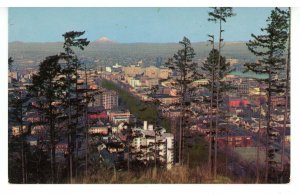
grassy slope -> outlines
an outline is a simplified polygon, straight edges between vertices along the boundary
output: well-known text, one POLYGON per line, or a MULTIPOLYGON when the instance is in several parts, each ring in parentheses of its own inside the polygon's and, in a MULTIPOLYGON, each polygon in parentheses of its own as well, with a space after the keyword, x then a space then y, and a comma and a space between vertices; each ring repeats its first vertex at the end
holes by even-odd
POLYGON ((111 184, 115 183, 126 184, 141 184, 145 183, 154 184, 177 184, 214 183, 239 183, 242 181, 236 181, 232 180, 228 177, 218 175, 216 180, 212 179, 209 175, 207 165, 207 143, 203 137, 194 137, 194 145, 189 150, 189 164, 181 166, 175 166, 170 170, 160 169, 156 170, 153 168, 146 168, 139 172, 115 171, 112 169, 106 170, 108 169, 99 170, 87 177, 80 178, 76 183, 107 183, 111 184))

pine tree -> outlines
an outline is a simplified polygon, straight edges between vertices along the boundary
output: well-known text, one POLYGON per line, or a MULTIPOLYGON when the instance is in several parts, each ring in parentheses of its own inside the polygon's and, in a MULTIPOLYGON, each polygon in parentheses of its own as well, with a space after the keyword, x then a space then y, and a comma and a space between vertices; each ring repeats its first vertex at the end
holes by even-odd
MULTIPOLYGON (((25 158, 26 160, 25 154, 26 156, 25 145, 25 136, 23 120, 23 116, 25 112, 25 108, 24 104, 26 100, 25 94, 24 91, 23 91, 19 89, 20 85, 19 81, 13 80, 12 83, 13 91, 9 93, 8 98, 9 96, 9 103, 8 101, 9 111, 9 122, 13 122, 14 125, 19 126, 19 135, 15 137, 11 137, 9 138, 10 142, 9 153, 11 154, 15 147, 13 144, 17 144, 16 148, 18 153, 20 150, 21 162, 21 173, 22 183, 26 183, 26 165, 25 158)), ((11 56, 8 60, 9 73, 10 72, 11 72, 13 68, 13 63, 14 61, 11 56)), ((10 181, 12 180, 13 182, 12 173, 8 176, 10 177, 10 181)), ((10 167, 13 165, 9 165, 10 167)))
POLYGON ((48 127, 49 132, 47 133, 47 137, 46 142, 49 141, 51 168, 51 182, 54 183, 56 182, 56 146, 58 139, 61 135, 61 118, 63 118, 63 110, 60 105, 64 97, 65 86, 63 82, 62 77, 61 66, 59 62, 61 59, 59 55, 56 55, 48 57, 43 61, 41 63, 37 74, 33 75, 32 82, 32 86, 29 87, 29 91, 35 102, 33 107, 39 114, 41 119, 42 120, 38 123, 48 127))
MULTIPOLYGON (((208 84, 202 85, 210 92, 210 100, 206 100, 204 97, 204 102, 207 103, 209 102, 210 121, 209 126, 210 129, 209 134, 209 157, 208 162, 210 173, 211 173, 212 164, 211 161, 212 146, 213 146, 212 142, 216 143, 216 132, 212 129, 215 129, 216 121, 215 111, 217 107, 217 105, 222 103, 226 92, 227 92, 233 88, 226 80, 224 80, 225 76, 235 69, 231 68, 229 63, 226 63, 226 58, 221 55, 220 66, 220 71, 218 76, 217 73, 217 67, 218 63, 219 53, 217 49, 212 49, 209 54, 209 55, 201 68, 202 75, 201 77, 208 80, 208 84), (219 90, 219 94, 218 103, 216 98, 217 92, 217 88, 216 83, 220 83, 219 90)), ((225 119, 225 113, 219 112, 219 118, 225 119)), ((218 148, 214 148, 215 151, 218 148)))
POLYGON ((266 120, 267 124, 266 135, 266 163, 265 182, 274 182, 275 177, 276 165, 277 164, 274 158, 275 154, 278 150, 274 145, 278 138, 276 130, 271 126, 272 102, 272 97, 284 91, 282 83, 279 77, 280 73, 284 68, 285 61, 284 54, 286 51, 286 45, 288 37, 288 19, 284 11, 276 7, 271 13, 267 20, 267 27, 261 29, 264 35, 256 35, 252 34, 251 36, 254 40, 250 40, 247 44, 248 49, 255 55, 259 58, 257 63, 250 63, 244 64, 248 71, 252 71, 258 74, 267 74, 269 78, 260 80, 268 86, 266 90, 267 94, 267 109, 266 120))
POLYGON ((185 134, 188 129, 188 125, 189 121, 188 121, 190 113, 190 107, 192 99, 194 94, 195 88, 192 84, 196 79, 198 75, 197 70, 197 63, 193 62, 193 59, 195 55, 194 50, 191 46, 191 42, 188 38, 184 37, 179 43, 183 48, 177 51, 177 53, 168 61, 169 68, 173 69, 178 75, 175 81, 176 81, 174 86, 178 89, 179 93, 179 103, 178 105, 181 111, 181 114, 179 122, 179 155, 178 153, 179 164, 183 164, 184 152, 184 138, 185 134))
MULTIPOLYGON (((78 83, 78 71, 81 67, 81 63, 78 58, 74 50, 76 48, 82 50, 86 47, 89 43, 86 38, 80 38, 86 31, 79 32, 75 31, 70 31, 63 34, 64 39, 64 43, 63 47, 65 51, 61 54, 62 58, 66 61, 66 65, 61 72, 67 76, 65 81, 67 86, 65 106, 67 110, 68 116, 68 137, 69 159, 69 169, 70 183, 72 183, 73 177, 73 157, 74 147, 77 147, 77 134, 80 129, 80 125, 79 118, 83 118, 84 114, 82 109, 80 109, 80 105, 83 100, 79 98, 78 83)), ((77 155, 76 158, 77 161, 77 155)))
POLYGON ((264 103, 264 101, 261 91, 262 93, 262 89, 261 82, 259 84, 259 120, 257 136, 258 134, 257 143, 256 148, 257 146, 256 155, 256 183, 258 184, 260 180, 260 169, 259 171, 260 163, 260 150, 261 134, 262 112, 262 107, 264 103))
MULTIPOLYGON (((217 71, 217 75, 221 74, 220 73, 221 54, 222 42, 223 42, 222 33, 225 31, 222 27, 222 22, 226 23, 227 18, 229 18, 233 16, 235 16, 231 7, 214 7, 211 12, 208 13, 209 15, 208 21, 212 21, 216 23, 218 22, 219 24, 219 39, 218 48, 219 54, 218 58, 217 71)), ((215 139, 217 140, 218 136, 219 110, 219 102, 220 84, 219 79, 217 79, 216 88, 216 103, 217 101, 216 110, 215 130, 215 139)), ((216 140, 214 143, 215 152, 214 150, 214 177, 216 180, 217 170, 217 142, 216 140)))
MULTIPOLYGON (((210 71, 209 71, 211 74, 209 78, 210 78, 210 89, 209 89, 211 93, 210 96, 210 122, 209 129, 210 127, 209 134, 209 146, 208 157, 208 161, 209 173, 211 177, 212 167, 212 146, 213 142, 212 144, 213 123, 213 106, 214 102, 213 101, 214 97, 215 83, 215 66, 210 64, 214 62, 208 62, 210 63, 209 65, 207 60, 206 64, 210 67, 207 68, 210 68, 210 71)), ((208 36, 212 39, 208 41, 211 43, 212 47, 212 51, 214 51, 214 35, 210 35, 208 36)))

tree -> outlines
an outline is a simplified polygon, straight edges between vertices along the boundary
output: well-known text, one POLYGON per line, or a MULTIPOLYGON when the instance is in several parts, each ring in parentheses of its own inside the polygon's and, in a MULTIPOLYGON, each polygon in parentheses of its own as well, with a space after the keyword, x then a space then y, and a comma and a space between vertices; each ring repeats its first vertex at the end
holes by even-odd
MULTIPOLYGON (((89 138, 88 136, 89 126, 88 107, 89 103, 95 101, 95 96, 101 94, 102 92, 98 90, 89 89, 88 86, 88 81, 87 68, 85 63, 84 68, 84 77, 85 83, 82 83, 82 85, 84 84, 85 85, 83 90, 79 90, 77 87, 77 97, 78 101, 77 102, 78 104, 83 106, 82 109, 78 109, 77 107, 78 116, 79 116, 81 111, 84 111, 84 120, 82 121, 84 124, 85 142, 86 146, 85 153, 85 175, 87 178, 88 172, 88 163, 89 143, 89 138), (80 94, 81 98, 81 99, 78 98, 78 94, 80 94)), ((76 153, 78 153, 78 148, 76 148, 76 153)), ((77 86, 79 85, 77 82, 77 86)), ((76 169, 77 171, 77 167, 76 165, 76 169)))
POLYGON ((56 149, 56 146, 61 128, 61 120, 64 116, 62 107, 60 106, 64 97, 65 86, 63 82, 62 77, 61 67, 59 62, 62 58, 58 55, 54 55, 48 57, 43 61, 41 63, 37 74, 33 75, 32 80, 32 86, 29 87, 29 91, 33 99, 34 103, 33 107, 40 115, 41 121, 38 123, 43 125, 48 126, 49 132, 46 137, 48 137, 46 141, 49 141, 51 168, 51 182, 54 183, 56 182, 55 176, 56 174, 56 157, 55 153, 56 149))
MULTIPOLYGON (((26 165, 25 158, 26 160, 25 153, 26 153, 25 148, 26 148, 24 138, 25 140, 25 135, 23 121, 23 117, 25 110, 24 102, 26 101, 25 92, 19 89, 20 85, 19 81, 13 80, 12 83, 13 91, 9 93, 9 100, 8 104, 9 108, 9 122, 10 122, 19 127, 19 135, 17 136, 11 136, 9 140, 10 140, 9 154, 12 154, 16 146, 16 152, 20 151, 21 165, 21 173, 22 183, 26 183, 26 165), (12 145, 16 142, 17 146, 12 145)), ((8 65, 10 73, 11 72, 13 67, 13 63, 14 61, 11 56, 8 60, 8 65)), ((10 181, 14 181, 14 180, 12 172, 11 171, 9 175, 10 181)), ((14 160, 10 162, 13 164, 16 159, 10 155, 10 158, 14 160)), ((9 167, 10 167, 14 166, 10 164, 9 167)))
POLYGON ((8 68, 9 72, 12 72, 13 64, 14 61, 12 57, 9 57, 8 62, 8 68))
POLYGON ((252 39, 247 44, 248 50, 258 57, 258 63, 246 63, 245 66, 248 71, 252 71, 258 74, 267 74, 269 78, 260 80, 268 86, 266 90, 267 94, 267 109, 266 120, 267 124, 266 135, 266 163, 265 182, 274 182, 275 176, 276 167, 276 163, 274 159, 275 154, 278 150, 274 145, 278 138, 276 131, 271 125, 272 103, 272 99, 275 95, 283 92, 283 87, 280 77, 280 73, 284 68, 285 61, 284 54, 286 50, 286 46, 288 35, 288 19, 286 16, 286 12, 276 7, 271 13, 267 20, 267 27, 260 29, 265 34, 261 35, 257 35, 251 34, 252 39))
POLYGON ((130 161, 133 159, 131 159, 134 152, 131 149, 132 142, 135 137, 135 135, 132 129, 132 125, 129 123, 124 123, 123 128, 123 132, 126 136, 127 153, 127 172, 130 172, 130 161))
MULTIPOLYGON (((222 103, 225 92, 227 92, 233 88, 228 82, 224 80, 225 76, 235 69, 231 68, 229 63, 226 63, 226 58, 222 56, 220 58, 220 71, 218 76, 217 73, 217 67, 219 58, 219 54, 218 50, 213 48, 210 52, 209 55, 203 64, 201 68, 202 73, 201 77, 208 80, 208 84, 202 85, 209 91, 210 95, 209 106, 210 118, 209 129, 210 127, 209 136, 209 147, 208 158, 209 172, 211 175, 212 164, 211 160, 212 154, 212 146, 213 146, 212 142, 216 143, 216 132, 212 129, 215 129, 216 123, 216 118, 214 110, 217 108, 217 105, 222 103), (217 88, 216 83, 219 83, 219 97, 217 102, 217 88)), ((208 101, 204 97, 204 102, 208 103, 208 101)), ((222 112, 224 121, 225 116, 222 112)), ((214 151, 218 149, 214 148, 214 151)))
MULTIPOLYGON (((69 159, 69 165, 70 183, 72 183, 73 175, 73 152, 74 144, 77 148, 77 135, 76 137, 79 127, 79 117, 82 117, 84 114, 82 109, 80 109, 80 104, 84 100, 79 98, 78 83, 78 69, 80 68, 81 64, 74 50, 76 48, 82 50, 86 47, 89 43, 86 38, 79 38, 86 32, 84 31, 80 32, 76 31, 70 31, 62 35, 64 38, 64 43, 63 47, 65 51, 60 55, 66 60, 66 65, 62 71, 66 76, 66 80, 65 80, 67 88, 66 95, 66 100, 64 103, 67 110, 68 116, 68 137, 69 159)), ((77 161, 77 155, 76 158, 77 161)))
POLYGON ((197 63, 192 62, 195 55, 194 50, 191 46, 191 42, 188 38, 184 37, 179 43, 182 47, 182 49, 178 50, 176 54, 174 54, 173 58, 169 59, 168 64, 169 68, 174 70, 178 75, 175 81, 174 87, 175 86, 179 92, 179 101, 178 105, 181 111, 179 123, 179 155, 178 153, 179 160, 179 164, 183 164, 184 141, 184 137, 187 129, 188 121, 190 113, 190 107, 192 99, 194 94, 195 88, 192 84, 196 79, 198 75, 196 68, 197 68, 197 63))
MULTIPOLYGON (((213 94, 215 87, 215 70, 214 65, 212 65, 208 64, 211 74, 210 79, 210 89, 209 89, 211 93, 210 98, 210 123, 209 128, 210 128, 209 132, 209 136, 208 161, 209 173, 211 177, 212 163, 212 141, 213 123, 213 94), (210 67, 211 65, 211 69, 210 67)), ((212 52, 214 49, 214 35, 208 35, 210 39, 209 41, 212 46, 212 52)), ((208 61, 206 62, 208 63, 208 61)), ((211 61, 210 63, 212 63, 211 61)))
POLYGON ((290 88, 290 43, 291 35, 290 37, 291 31, 291 21, 290 16, 291 12, 291 8, 289 8, 287 12, 285 12, 288 22, 288 43, 287 54, 286 73, 285 90, 285 94, 284 121, 284 127, 281 140, 282 144, 281 153, 281 183, 283 183, 284 176, 284 172, 285 160, 284 162, 285 156, 285 140, 287 124, 289 108, 289 104, 290 88))
MULTIPOLYGON (((212 21, 216 23, 218 22, 219 24, 219 39, 218 48, 219 54, 218 58, 217 71, 217 75, 221 74, 220 73, 221 53, 221 47, 222 49, 221 43, 223 42, 222 33, 223 31, 224 33, 224 29, 222 29, 222 22, 226 23, 227 18, 229 18, 233 16, 235 16, 231 7, 214 7, 211 12, 208 13, 209 16, 208 21, 212 21)), ((216 93, 216 100, 217 104, 216 106, 215 135, 215 136, 216 141, 218 136, 218 132, 219 104, 219 100, 220 84, 219 79, 217 79, 216 88, 217 88, 216 93)), ((214 145, 215 150, 214 157, 214 177, 216 180, 217 170, 217 143, 215 140, 214 145)))

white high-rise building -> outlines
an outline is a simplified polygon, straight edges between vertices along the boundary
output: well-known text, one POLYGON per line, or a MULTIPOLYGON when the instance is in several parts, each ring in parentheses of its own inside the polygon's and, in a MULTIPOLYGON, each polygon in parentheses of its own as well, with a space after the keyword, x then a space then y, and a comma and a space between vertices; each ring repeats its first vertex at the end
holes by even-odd
POLYGON ((155 159, 155 150, 157 155, 156 159, 165 164, 167 169, 171 169, 174 163, 174 135, 171 133, 166 133, 166 131, 163 127, 158 130, 154 129, 153 125, 147 123, 145 120, 143 128, 134 128, 133 130, 135 137, 132 141, 132 154, 140 154, 135 156, 135 158, 144 162, 155 159))

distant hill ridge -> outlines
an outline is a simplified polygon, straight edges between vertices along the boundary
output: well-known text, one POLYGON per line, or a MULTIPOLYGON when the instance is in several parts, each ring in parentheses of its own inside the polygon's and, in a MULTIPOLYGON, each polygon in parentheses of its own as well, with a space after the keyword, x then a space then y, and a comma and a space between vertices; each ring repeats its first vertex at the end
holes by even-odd
MULTIPOLYGON (((118 44, 122 45, 123 44, 180 44, 177 42, 138 42, 126 43, 122 43, 115 41, 112 40, 107 37, 103 36, 105 37, 100 37, 100 38, 94 41, 91 41, 91 43, 103 43, 105 42, 118 44)), ((31 42, 17 41, 16 41, 9 42, 9 45, 14 44, 61 44, 64 43, 59 41, 51 42, 31 42)), ((227 44, 244 44, 248 42, 246 41, 228 41, 224 43, 227 44)), ((194 44, 208 44, 208 42, 200 41, 196 42, 191 42, 192 46, 194 44)), ((219 42, 215 42, 215 45, 219 44, 217 43, 219 42)))
MULTIPOLYGON (((173 56, 181 47, 179 43, 117 43, 108 38, 102 37, 101 38, 89 44, 84 51, 76 51, 80 56, 84 56, 91 59, 100 59, 102 65, 110 64, 109 65, 117 63, 122 64, 132 64, 137 63, 142 58, 146 65, 155 64, 157 57, 162 57, 164 61, 173 56)), ((21 64, 24 60, 33 60, 36 64, 47 56, 56 54, 63 51, 63 42, 34 43, 18 42, 9 42, 9 56, 12 56, 18 62, 21 64)), ((255 56, 248 51, 246 44, 246 42, 225 42, 225 45, 222 50, 222 54, 227 58, 234 58, 242 60, 256 60, 255 56)), ((197 42, 191 44, 196 54, 195 59, 205 59, 213 47, 206 42, 197 42)), ((216 48, 218 43, 216 43, 216 48)))

